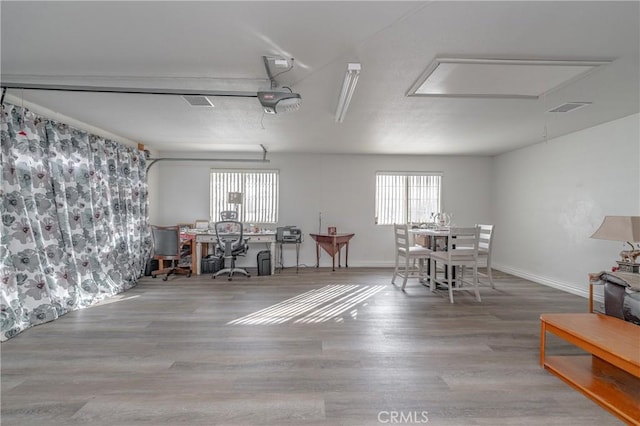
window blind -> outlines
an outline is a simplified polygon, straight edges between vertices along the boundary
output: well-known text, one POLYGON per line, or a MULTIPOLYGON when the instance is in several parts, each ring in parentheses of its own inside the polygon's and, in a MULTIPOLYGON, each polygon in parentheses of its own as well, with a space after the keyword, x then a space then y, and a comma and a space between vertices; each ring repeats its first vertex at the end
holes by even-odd
POLYGON ((377 172, 376 176, 375 219, 377 224, 413 223, 429 221, 432 214, 440 212, 441 202, 441 174, 429 173, 394 172, 377 172))
POLYGON ((210 183, 210 212, 212 221, 219 220, 221 211, 230 210, 237 210, 239 221, 246 223, 260 224, 277 223, 278 219, 279 183, 279 174, 277 170, 228 170, 212 169, 210 183), (242 203, 238 205, 228 203, 229 192, 237 192, 242 193, 242 203))

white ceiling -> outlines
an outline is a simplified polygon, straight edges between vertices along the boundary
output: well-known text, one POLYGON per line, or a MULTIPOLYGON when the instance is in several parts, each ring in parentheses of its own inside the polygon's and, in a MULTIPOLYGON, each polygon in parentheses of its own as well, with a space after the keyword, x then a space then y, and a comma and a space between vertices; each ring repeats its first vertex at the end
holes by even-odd
POLYGON ((212 97, 215 108, 192 107, 180 96, 60 92, 10 89, 7 93, 161 151, 259 151, 261 143, 271 152, 494 155, 575 131, 639 112, 640 15, 639 2, 394 2, 372 1, 342 2, 21 2, 1 1, 1 69, 3 82, 32 81, 72 84, 212 90, 257 90, 269 88, 262 55, 295 58, 293 69, 275 79, 303 96, 301 109, 290 114, 264 115, 257 98, 212 97), (587 75, 538 99, 408 97, 404 95, 437 57, 582 60, 613 60, 587 75), (335 123, 336 104, 348 62, 361 62, 362 72, 344 123, 335 123), (593 102, 588 106, 566 114, 544 113, 560 104, 573 101, 593 102))

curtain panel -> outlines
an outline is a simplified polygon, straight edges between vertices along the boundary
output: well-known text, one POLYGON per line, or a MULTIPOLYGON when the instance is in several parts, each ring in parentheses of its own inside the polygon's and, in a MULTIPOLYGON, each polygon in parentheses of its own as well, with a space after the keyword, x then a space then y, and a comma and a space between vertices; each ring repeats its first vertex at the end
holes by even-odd
POLYGON ((7 340, 29 327, 56 319, 67 312, 87 307, 134 286, 142 274, 151 250, 151 239, 148 217, 146 158, 141 151, 38 116, 23 108, 7 104, 2 106, 1 137, 2 145, 0 166, 2 175, 0 213, 2 218, 0 249, 0 341, 7 340))

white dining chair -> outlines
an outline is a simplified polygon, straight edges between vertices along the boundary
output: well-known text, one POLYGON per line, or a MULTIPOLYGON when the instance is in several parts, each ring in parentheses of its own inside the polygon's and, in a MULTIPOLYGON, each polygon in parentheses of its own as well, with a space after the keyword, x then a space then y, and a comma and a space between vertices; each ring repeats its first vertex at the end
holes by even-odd
MULTIPOLYGON (((486 267, 486 277, 488 278, 491 288, 495 289, 495 286, 492 274, 492 267, 491 265, 494 230, 494 225, 479 224, 475 225, 480 228, 479 246, 478 257, 480 267, 486 267)), ((481 276, 485 276, 485 274, 480 274, 481 276)))
POLYGON ((435 292, 436 285, 440 284, 448 288, 450 302, 454 304, 453 291, 465 290, 469 290, 469 287, 463 287, 464 277, 464 268, 471 268, 473 273, 471 282, 477 301, 481 301, 478 285, 478 254, 480 227, 475 227, 467 228, 451 227, 447 240, 446 247, 446 251, 435 251, 430 254, 430 289, 435 292), (443 262, 446 273, 442 278, 438 278, 436 271, 436 262, 443 262), (459 266, 459 271, 454 269, 459 266))
POLYGON ((428 248, 413 244, 410 237, 408 225, 400 225, 396 224, 394 227, 395 249, 395 267, 391 283, 395 285, 395 281, 398 276, 404 279, 401 288, 404 292, 408 278, 418 278, 422 280, 426 278, 424 272, 425 261, 428 261, 432 251, 428 248), (415 266, 416 259, 418 262, 418 267, 415 266))

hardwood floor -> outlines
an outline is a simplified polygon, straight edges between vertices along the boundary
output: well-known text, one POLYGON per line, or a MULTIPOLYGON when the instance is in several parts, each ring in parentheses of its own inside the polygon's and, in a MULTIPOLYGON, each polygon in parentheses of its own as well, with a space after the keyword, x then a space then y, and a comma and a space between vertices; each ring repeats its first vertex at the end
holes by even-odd
MULTIPOLYGON (((94 307, 65 315, 59 320, 30 329, 2 344, 2 425, 345 425, 416 424, 451 425, 619 425, 618 420, 539 366, 539 314, 546 312, 587 312, 587 299, 496 272, 496 290, 481 288, 482 303, 476 302, 472 293, 458 292, 452 306, 445 290, 434 293, 411 279, 405 293, 390 284, 391 269, 328 269, 302 268, 297 276, 294 269, 275 276, 212 280, 209 276, 171 277, 168 282, 144 277, 137 287, 94 307), (263 309, 252 324, 227 324, 263 309), (295 322, 313 311, 316 322, 295 322), (383 285, 368 297, 362 292, 383 285), (341 290, 340 296, 327 293, 341 290)), ((547 341, 547 354, 579 353, 578 349, 550 335, 547 341)))

